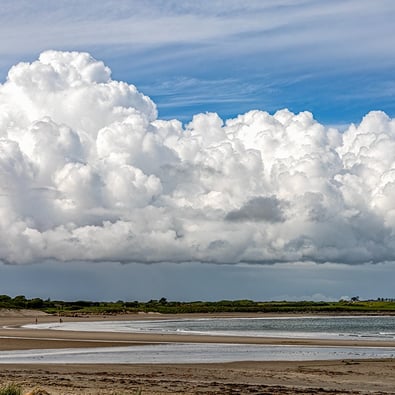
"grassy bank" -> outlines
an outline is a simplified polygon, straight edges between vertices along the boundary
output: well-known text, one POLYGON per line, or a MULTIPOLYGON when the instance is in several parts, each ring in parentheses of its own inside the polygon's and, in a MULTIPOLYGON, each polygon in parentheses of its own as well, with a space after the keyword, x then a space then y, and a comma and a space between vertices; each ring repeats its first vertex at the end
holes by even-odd
POLYGON ((65 315, 78 314, 98 314, 152 312, 167 314, 194 313, 291 313, 336 313, 340 314, 355 313, 380 313, 395 314, 395 301, 389 300, 375 300, 361 301, 355 298, 351 301, 322 302, 304 301, 269 301, 263 302, 247 300, 225 300, 213 302, 203 301, 184 302, 170 301, 164 298, 157 300, 151 300, 147 302, 131 301, 102 302, 90 301, 61 301, 43 300, 39 298, 28 299, 23 296, 10 297, 6 295, 0 295, 0 308, 13 309, 29 309, 38 310, 53 314, 65 315))

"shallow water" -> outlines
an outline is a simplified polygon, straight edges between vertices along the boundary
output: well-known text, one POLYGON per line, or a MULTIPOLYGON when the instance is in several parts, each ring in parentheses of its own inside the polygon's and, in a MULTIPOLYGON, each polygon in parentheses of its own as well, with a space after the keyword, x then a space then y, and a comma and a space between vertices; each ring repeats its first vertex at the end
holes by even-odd
MULTIPOLYGON (((377 347, 329 347, 228 344, 211 344, 167 343, 161 344, 127 347, 17 351, 0 353, 0 363, 208 363, 237 361, 322 360, 387 358, 395 358, 395 348, 377 347)), ((264 336, 318 339, 347 339, 352 340, 365 339, 386 341, 395 339, 395 317, 390 316, 330 317, 319 317, 234 318, 208 318, 198 319, 115 321, 85 322, 72 322, 26 325, 27 328, 82 331, 174 334, 189 334, 235 336, 264 336)))
POLYGON ((161 320, 114 321, 90 322, 75 322, 29 325, 25 327, 40 329, 116 332, 141 333, 195 334, 206 335, 238 336, 287 337, 296 338, 335 339, 345 339, 356 340, 360 339, 383 340, 395 340, 395 316, 356 316, 325 317, 289 317, 267 318, 215 318, 193 319, 161 320))
POLYGON ((11 363, 66 363, 81 364, 118 363, 214 363, 244 361, 296 361, 319 360, 354 359, 387 358, 393 358, 395 354, 395 348, 365 347, 322 347, 288 346, 249 345, 233 344, 204 344, 173 343, 141 346, 73 349, 37 350, 29 350, 6 352, 0 352, 0 364, 11 363))

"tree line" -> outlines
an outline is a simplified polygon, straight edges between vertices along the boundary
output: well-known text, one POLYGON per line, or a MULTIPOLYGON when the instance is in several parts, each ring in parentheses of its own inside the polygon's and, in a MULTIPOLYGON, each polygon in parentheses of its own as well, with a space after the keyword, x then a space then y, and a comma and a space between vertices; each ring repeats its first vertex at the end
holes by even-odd
POLYGON ((180 301, 169 301, 164 297, 158 300, 153 299, 145 302, 139 301, 125 301, 119 300, 115 302, 78 300, 74 301, 67 301, 36 298, 27 298, 23 295, 12 297, 5 295, 0 295, 0 309, 28 309, 39 310, 49 313, 61 315, 90 314, 118 314, 122 313, 155 312, 165 314, 194 313, 291 313, 346 313, 379 312, 395 313, 395 300, 379 298, 375 300, 342 300, 335 302, 293 301, 257 301, 247 300, 195 301, 184 302, 180 301))

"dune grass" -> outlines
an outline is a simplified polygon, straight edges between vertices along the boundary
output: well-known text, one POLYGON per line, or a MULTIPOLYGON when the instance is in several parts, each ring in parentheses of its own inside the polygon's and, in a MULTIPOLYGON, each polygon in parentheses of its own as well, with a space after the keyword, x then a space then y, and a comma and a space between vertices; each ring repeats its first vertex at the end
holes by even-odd
POLYGON ((1 387, 0 388, 0 395, 22 395, 22 391, 21 387, 15 384, 8 384, 1 387))

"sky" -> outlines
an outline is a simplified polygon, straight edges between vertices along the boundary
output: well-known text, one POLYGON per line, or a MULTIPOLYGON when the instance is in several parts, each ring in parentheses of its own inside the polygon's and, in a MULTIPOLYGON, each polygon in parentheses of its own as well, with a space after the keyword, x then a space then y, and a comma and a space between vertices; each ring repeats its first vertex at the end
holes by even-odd
POLYGON ((257 300, 334 300, 355 296, 363 298, 393 297, 395 250, 395 78, 395 2, 387 0, 311 1, 102 1, 96 4, 86 1, 3 1, 0 17, 0 95, 0 294, 57 299, 146 300, 164 297, 174 300, 252 299, 257 300))

